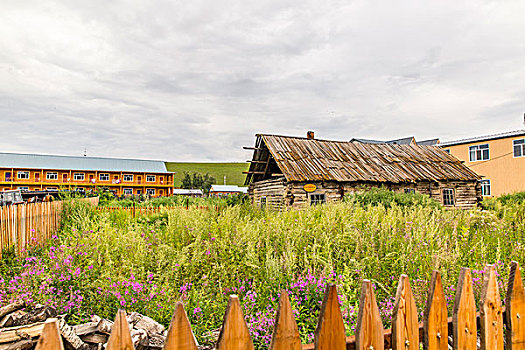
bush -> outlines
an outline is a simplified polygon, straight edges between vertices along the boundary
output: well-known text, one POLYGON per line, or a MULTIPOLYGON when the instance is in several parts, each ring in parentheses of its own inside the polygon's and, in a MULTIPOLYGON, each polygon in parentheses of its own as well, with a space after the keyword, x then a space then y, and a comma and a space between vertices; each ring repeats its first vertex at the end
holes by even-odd
POLYGON ((402 208, 420 206, 434 208, 439 208, 440 204, 429 196, 414 192, 408 193, 395 192, 384 188, 373 188, 367 191, 346 195, 344 199, 347 202, 354 202, 364 206, 376 206, 381 205, 386 208, 389 208, 395 205, 402 208))

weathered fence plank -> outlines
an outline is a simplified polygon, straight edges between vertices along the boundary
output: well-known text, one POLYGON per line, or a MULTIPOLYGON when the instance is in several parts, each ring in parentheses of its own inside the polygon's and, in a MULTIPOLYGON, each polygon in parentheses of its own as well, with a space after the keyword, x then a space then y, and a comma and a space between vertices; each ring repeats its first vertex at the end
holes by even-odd
POLYGON ((484 350, 503 350, 504 341, 503 340, 503 319, 500 295, 497 283, 494 265, 486 265, 483 275, 483 287, 480 302, 480 327, 481 349, 484 350))
POLYGON ((220 332, 216 348, 219 350, 230 350, 243 349, 250 350, 254 348, 249 332, 248 328, 245 322, 239 300, 236 295, 231 295, 226 310, 221 331, 220 332))
POLYGON ((45 323, 41 334, 38 340, 35 350, 64 350, 62 339, 60 335, 59 330, 58 323, 56 318, 49 318, 45 323))
POLYGON ((431 282, 424 313, 424 324, 423 341, 424 349, 429 350, 448 350, 448 322, 447 318, 448 312, 442 285, 441 277, 439 271, 433 271, 431 282))
POLYGON ((356 331, 356 349, 361 350, 370 350, 368 349, 380 350, 384 350, 384 331, 372 284, 369 280, 364 280, 362 285, 356 331))
POLYGON ((134 350, 134 346, 132 341, 130 332, 128 324, 126 318, 126 312, 123 310, 119 310, 114 323, 112 329, 107 345, 106 350, 134 350))
POLYGON ((410 285, 409 279, 407 275, 401 275, 398 286, 393 313, 392 322, 392 350, 419 350, 419 330, 417 309, 410 285))
POLYGON ((506 313, 506 322, 507 326, 506 335, 506 349, 511 350, 525 350, 525 294, 519 265, 516 261, 511 262, 511 267, 509 276, 508 287, 505 301, 506 313))
POLYGON ((316 350, 342 350, 346 349, 346 341, 344 324, 338 299, 337 288, 333 283, 327 286, 322 304, 316 329, 314 342, 316 350))
POLYGON ((196 350, 198 349, 196 341, 191 329, 191 326, 184 308, 182 302, 177 302, 175 308, 174 314, 171 321, 163 349, 166 350, 196 350))
POLYGON ((301 350, 301 342, 297 324, 294 316, 292 310, 288 295, 286 291, 282 289, 279 300, 279 305, 276 316, 272 338, 270 346, 270 350, 301 350))
POLYGON ((453 310, 453 339, 454 349, 469 350, 476 350, 477 346, 476 310, 476 306, 475 301, 471 273, 469 268, 462 268, 460 272, 453 310))

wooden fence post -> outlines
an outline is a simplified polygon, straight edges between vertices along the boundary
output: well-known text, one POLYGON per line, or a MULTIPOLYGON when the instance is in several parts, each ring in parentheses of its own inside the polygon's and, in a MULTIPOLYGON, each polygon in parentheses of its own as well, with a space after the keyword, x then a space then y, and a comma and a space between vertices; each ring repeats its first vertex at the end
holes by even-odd
POLYGON ((377 304, 375 295, 372 284, 369 280, 363 280, 359 305, 359 310, 356 329, 356 350, 384 350, 384 332, 382 322, 377 304))
POLYGON ((62 339, 60 335, 59 330, 58 323, 56 318, 50 318, 45 321, 44 327, 40 336, 37 343, 35 350, 64 350, 62 339))
POLYGON ((496 278, 494 265, 486 265, 483 275, 483 286, 480 303, 480 326, 481 350, 503 350, 503 319, 500 295, 496 278))
POLYGON ((525 295, 520 269, 518 262, 512 261, 509 277, 508 286, 505 302, 507 327, 506 334, 506 349, 511 350, 525 350, 525 295))
POLYGON ((169 328, 163 350, 196 350, 198 349, 195 338, 192 332, 190 323, 182 303, 180 301, 176 303, 175 309, 169 328))
POLYGON ((448 350, 448 317, 447 307, 443 290, 440 273, 437 271, 433 271, 431 282, 425 308, 423 321, 424 325, 423 340, 424 349, 429 350, 448 350))
POLYGON ((477 350, 477 345, 476 311, 476 307, 473 289, 472 280, 470 269, 466 268, 462 268, 460 272, 453 310, 453 339, 454 349, 469 350, 477 350))
POLYGON ((130 332, 126 318, 126 312, 123 310, 118 310, 116 318, 114 323, 112 329, 107 345, 106 350, 134 350, 134 346, 132 341, 130 332))
POLYGON ((282 289, 279 300, 279 306, 276 315, 273 333, 271 343, 269 349, 272 350, 301 350, 301 342, 297 324, 293 313, 287 292, 282 289))
POLYGON ((246 325, 239 300, 236 295, 231 295, 225 313, 223 323, 216 346, 217 350, 252 350, 254 349, 247 325, 246 325))
POLYGON ((409 279, 407 275, 401 275, 398 286, 393 313, 392 324, 392 350, 419 350, 419 331, 417 307, 411 289, 409 279))
POLYGON ((338 298, 337 289, 334 284, 329 284, 326 289, 319 316, 318 323, 316 328, 314 342, 316 350, 342 350, 346 349, 346 339, 345 330, 338 298))

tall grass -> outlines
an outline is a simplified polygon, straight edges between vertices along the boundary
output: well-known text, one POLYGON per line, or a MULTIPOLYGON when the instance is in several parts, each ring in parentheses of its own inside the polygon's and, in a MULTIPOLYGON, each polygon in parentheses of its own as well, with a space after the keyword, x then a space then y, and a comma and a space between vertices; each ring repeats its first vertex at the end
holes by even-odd
POLYGON ((279 292, 283 288, 289 291, 297 316, 303 343, 312 341, 323 291, 328 282, 338 283, 348 335, 352 333, 357 313, 360 285, 364 278, 371 279, 375 286, 385 325, 389 326, 392 301, 400 274, 409 274, 420 311, 423 306, 432 270, 437 268, 441 271, 450 307, 460 268, 464 266, 473 268, 477 290, 481 283, 479 272, 485 263, 497 263, 502 283, 506 282, 507 268, 511 259, 524 263, 524 204, 513 203, 496 210, 450 211, 431 205, 374 205, 351 202, 281 212, 261 211, 248 205, 225 207, 222 211, 176 208, 153 216, 133 218, 122 212, 102 213, 83 206, 71 207, 62 231, 48 246, 34 250, 27 258, 11 261, 9 271, 1 270, 4 275, 0 277, 0 304, 20 297, 35 302, 49 302, 67 312, 79 322, 90 314, 113 317, 117 308, 122 307, 144 313, 168 325, 175 300, 183 300, 199 342, 205 344, 211 341, 208 332, 220 326, 228 295, 235 292, 239 295, 257 347, 265 348, 268 343, 279 292), (42 283, 48 288, 55 288, 55 293, 39 293, 42 283), (12 279, 18 287, 10 290, 12 279), (62 297, 55 295, 58 289, 62 290, 62 297), (75 302, 69 305, 65 295, 75 302))

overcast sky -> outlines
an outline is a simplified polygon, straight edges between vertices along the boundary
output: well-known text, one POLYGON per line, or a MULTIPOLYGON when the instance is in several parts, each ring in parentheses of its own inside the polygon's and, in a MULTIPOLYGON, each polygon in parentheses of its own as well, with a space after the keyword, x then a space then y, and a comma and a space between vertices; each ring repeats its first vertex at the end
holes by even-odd
POLYGON ((82 155, 85 147, 89 156, 148 158, 175 161, 245 161, 252 155, 241 147, 253 145, 256 132, 304 136, 307 130, 314 130, 318 138, 344 140, 354 137, 389 139, 414 135, 418 139, 439 137, 442 141, 524 128, 525 96, 525 1, 395 1, 267 0, 247 1, 79 0, 47 1, 1 0, 0 8, 0 152, 82 155))

